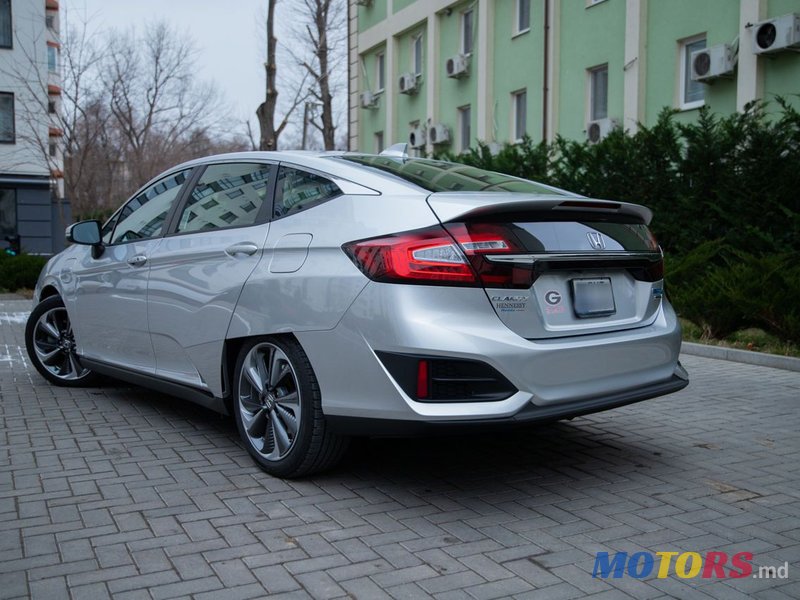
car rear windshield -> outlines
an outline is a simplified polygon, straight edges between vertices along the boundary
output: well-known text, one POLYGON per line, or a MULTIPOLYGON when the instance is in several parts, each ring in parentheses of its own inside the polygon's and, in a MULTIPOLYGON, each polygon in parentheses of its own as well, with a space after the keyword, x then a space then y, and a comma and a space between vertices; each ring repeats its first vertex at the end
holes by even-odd
POLYGON ((335 158, 342 159, 391 174, 431 192, 453 192, 457 191, 476 192, 507 192, 544 195, 564 195, 563 192, 526 180, 461 164, 436 160, 353 154, 348 154, 335 158))

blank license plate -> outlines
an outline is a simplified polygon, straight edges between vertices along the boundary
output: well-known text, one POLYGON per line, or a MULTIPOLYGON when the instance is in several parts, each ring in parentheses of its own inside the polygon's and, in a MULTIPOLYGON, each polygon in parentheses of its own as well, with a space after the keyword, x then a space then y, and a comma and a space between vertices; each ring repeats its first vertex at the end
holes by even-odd
POLYGON ((591 279, 571 279, 574 311, 577 317, 582 318, 612 315, 616 312, 611 282, 610 278, 593 278, 591 279))

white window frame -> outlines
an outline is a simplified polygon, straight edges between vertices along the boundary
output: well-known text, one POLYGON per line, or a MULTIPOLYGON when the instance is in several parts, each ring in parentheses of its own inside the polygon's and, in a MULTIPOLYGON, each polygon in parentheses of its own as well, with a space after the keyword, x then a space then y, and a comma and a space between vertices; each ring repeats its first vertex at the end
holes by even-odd
POLYGON ((600 120, 608 117, 609 113, 608 107, 609 77, 609 67, 608 63, 603 63, 587 69, 587 103, 586 118, 587 122, 592 121, 600 120), (606 107, 606 116, 595 116, 594 78, 596 74, 603 71, 606 72, 607 85, 606 86, 606 97, 605 101, 606 107))
POLYGON ((385 148, 384 137, 384 133, 382 130, 374 133, 373 137, 374 149, 374 154, 380 154, 385 148))
POLYGON ((375 68, 376 82, 375 80, 376 89, 374 93, 380 93, 384 91, 385 87, 385 52, 382 51, 375 54, 375 68))
POLYGON ((519 143, 523 141, 524 136, 527 132, 527 127, 528 123, 527 116, 527 88, 522 88, 511 93, 511 137, 514 143, 519 143), (519 107, 518 102, 521 95, 525 95, 525 121, 523 131, 523 136, 518 136, 519 114, 519 107))
POLYGON ((47 47, 47 62, 48 72, 53 73, 59 73, 60 53, 58 47, 49 45, 47 47))
POLYGON ((700 41, 705 41, 707 46, 707 33, 702 33, 678 41, 678 80, 677 91, 678 93, 676 105, 681 111, 697 109, 705 105, 705 88, 703 88, 704 95, 703 99, 694 101, 685 102, 687 82, 691 75, 687 70, 687 52, 690 45, 700 41))
POLYGON ((531 0, 515 0, 515 5, 513 13, 513 28, 512 26, 513 37, 527 33, 530 31, 531 10, 531 0), (523 1, 528 3, 528 25, 524 28, 520 28, 520 13, 523 1))
POLYGON ((471 103, 457 108, 457 146, 459 153, 465 152, 467 150, 471 147, 471 120, 472 114, 471 103), (467 136, 464 135, 465 125, 469 135, 467 136))
POLYGON ((422 75, 424 67, 424 42, 422 32, 412 36, 411 51, 411 71, 415 76, 419 77, 422 75), (417 69, 417 63, 419 63, 419 69, 417 69))
POLYGON ((459 29, 460 33, 460 43, 461 53, 469 56, 473 54, 475 41, 474 37, 475 15, 475 10, 471 7, 461 13, 460 18, 460 25, 459 29), (468 32, 466 29, 467 19, 468 13, 470 16, 471 26, 468 32), (467 51, 465 42, 468 38, 470 41, 470 49, 467 51))

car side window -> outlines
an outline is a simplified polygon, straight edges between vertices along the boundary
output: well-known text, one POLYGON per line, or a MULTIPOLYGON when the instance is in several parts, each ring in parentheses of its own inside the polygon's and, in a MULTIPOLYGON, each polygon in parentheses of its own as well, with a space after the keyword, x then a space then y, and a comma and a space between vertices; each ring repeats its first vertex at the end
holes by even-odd
POLYGON ((170 175, 161 179, 138 194, 125 205, 116 218, 116 225, 110 241, 111 245, 132 241, 157 237, 162 233, 165 221, 172 206, 190 173, 192 169, 187 169, 170 175))
POLYGON ((261 207, 268 196, 269 178, 272 166, 268 164, 242 163, 228 163, 208 166, 185 203, 180 217, 177 232, 192 232, 204 230, 246 226, 254 224, 261 207))
POLYGON ((302 211, 342 194, 338 186, 327 178, 319 175, 292 167, 281 166, 279 170, 273 214, 273 218, 280 218, 287 215, 302 211))

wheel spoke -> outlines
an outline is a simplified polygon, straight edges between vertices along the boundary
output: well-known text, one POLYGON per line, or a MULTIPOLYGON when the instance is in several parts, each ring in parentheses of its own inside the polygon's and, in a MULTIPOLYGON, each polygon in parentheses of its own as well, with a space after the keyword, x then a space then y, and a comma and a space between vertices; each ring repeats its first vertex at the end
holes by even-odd
POLYGON ((55 357, 63 351, 59 347, 55 347, 52 351, 43 351, 37 347, 36 350, 43 364, 48 364, 55 357))
POLYGON ((58 329, 52 324, 45 320, 41 320, 38 325, 51 337, 58 340, 60 336, 58 329))
POLYGON ((276 349, 273 353, 270 364, 269 379, 269 384, 271 388, 276 387, 280 381, 284 378, 286 374, 290 372, 288 361, 284 353, 276 349))
POLYGON ((289 448, 291 444, 285 425, 282 422, 280 418, 275 418, 274 414, 271 422, 275 436, 275 444, 279 457, 283 456, 289 448))
POLYGON ((298 431, 297 422, 295 416, 283 406, 277 404, 275 413, 284 425, 287 432, 292 438, 296 437, 298 431))
POLYGON ((84 370, 74 353, 70 352, 68 355, 70 364, 74 372, 76 378, 81 376, 84 370))
POLYGON ((276 403, 282 406, 284 405, 290 407, 291 410, 294 411, 299 407, 299 396, 297 392, 292 392, 287 394, 276 398, 276 403))
POLYGON ((249 435, 255 438, 259 438, 264 437, 269 419, 266 409, 261 409, 249 424, 247 428, 249 435))
POLYGON ((244 373, 245 377, 250 384, 255 390, 260 395, 263 391, 263 380, 260 376, 258 368, 256 365, 251 365, 244 369, 244 373))

